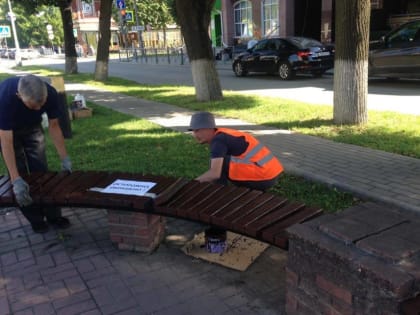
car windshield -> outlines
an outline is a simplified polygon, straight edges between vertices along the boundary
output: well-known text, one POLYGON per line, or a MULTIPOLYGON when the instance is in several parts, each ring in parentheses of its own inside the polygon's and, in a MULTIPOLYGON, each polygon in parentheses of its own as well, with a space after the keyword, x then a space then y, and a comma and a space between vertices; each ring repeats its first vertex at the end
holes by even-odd
POLYGON ((299 48, 303 49, 312 47, 317 46, 322 46, 322 44, 318 41, 310 38, 300 37, 291 37, 287 39, 291 42, 291 43, 299 48))
POLYGON ((256 45, 253 45, 255 46, 251 49, 255 51, 263 50, 267 49, 268 40, 263 40, 259 41, 256 45))
POLYGON ((389 35, 388 40, 389 43, 406 42, 416 41, 420 40, 420 21, 416 21, 416 22, 405 25, 398 30, 393 33, 389 35))

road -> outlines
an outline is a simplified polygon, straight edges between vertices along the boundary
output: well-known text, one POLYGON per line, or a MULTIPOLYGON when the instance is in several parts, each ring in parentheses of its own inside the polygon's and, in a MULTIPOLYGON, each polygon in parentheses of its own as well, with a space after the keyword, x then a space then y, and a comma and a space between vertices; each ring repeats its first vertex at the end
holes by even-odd
MULTIPOLYGON (((217 67, 222 88, 227 91, 239 91, 243 93, 274 97, 278 97, 306 102, 312 104, 333 105, 333 74, 325 75, 321 78, 315 78, 302 76, 290 81, 281 81, 277 76, 254 75, 241 78, 235 77, 229 63, 218 62, 217 67)), ((420 115, 420 80, 409 80, 389 81, 385 79, 371 78, 369 82, 368 99, 368 110, 390 111, 411 114, 420 115)), ((121 62, 117 60, 111 60, 109 64, 109 75, 129 79, 144 84, 154 84, 193 85, 191 71, 189 65, 160 64, 156 65, 132 62, 121 62)), ((53 68, 64 70, 64 58, 43 58, 31 61, 23 61, 23 64, 40 64, 47 65, 53 68)), ((94 73, 95 62, 94 58, 80 58, 78 64, 79 72, 94 73)))

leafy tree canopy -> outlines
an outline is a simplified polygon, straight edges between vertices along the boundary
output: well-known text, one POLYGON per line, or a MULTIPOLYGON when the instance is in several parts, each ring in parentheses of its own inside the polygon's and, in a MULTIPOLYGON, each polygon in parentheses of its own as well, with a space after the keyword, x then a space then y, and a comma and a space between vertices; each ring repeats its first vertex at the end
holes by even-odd
MULTIPOLYGON (((63 42, 63 29, 61 15, 59 9, 53 6, 41 5, 34 7, 28 5, 38 1, 28 0, 22 1, 16 0, 12 2, 12 8, 16 18, 15 24, 20 46, 22 47, 37 46, 51 46, 51 44, 61 46, 63 42), (48 37, 47 26, 49 23, 52 27, 54 37, 51 41, 48 37)), ((0 16, 5 18, 0 19, 0 23, 6 25, 11 23, 4 17, 9 10, 7 0, 1 6, 1 11, 5 13, 0 15, 0 16)), ((8 38, 7 41, 8 46, 12 47, 15 46, 12 38, 8 38)))
POLYGON ((73 1, 69 0, 11 0, 13 6, 17 5, 21 7, 25 8, 25 12, 27 12, 27 14, 31 14, 35 13, 39 11, 40 7, 45 6, 65 6, 69 5, 73 1))
MULTIPOLYGON (((135 15, 135 8, 137 5, 137 12, 138 24, 144 26, 149 25, 154 28, 164 28, 168 24, 174 23, 174 19, 171 14, 169 2, 172 2, 169 0, 126 0, 126 10, 131 10, 135 15)), ((116 16, 114 17, 117 22, 119 20, 118 11, 116 11, 116 16)), ((129 25, 136 25, 136 20, 135 20, 129 25)))

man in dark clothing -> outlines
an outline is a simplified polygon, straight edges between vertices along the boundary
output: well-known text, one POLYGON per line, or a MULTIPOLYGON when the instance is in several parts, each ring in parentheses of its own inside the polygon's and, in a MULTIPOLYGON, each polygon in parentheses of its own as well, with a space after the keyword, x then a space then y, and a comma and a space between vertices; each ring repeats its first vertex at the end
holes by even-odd
POLYGON ((23 214, 31 224, 33 231, 41 234, 48 230, 47 222, 59 228, 67 228, 70 224, 69 220, 61 215, 61 209, 57 208, 42 209, 32 204, 32 200, 29 190, 29 186, 21 176, 33 172, 46 172, 48 167, 45 149, 45 142, 44 131, 41 124, 43 112, 47 114, 49 125, 49 133, 62 163, 62 170, 71 171, 71 161, 67 153, 63 135, 58 121, 59 111, 57 91, 50 85, 33 75, 9 78, 0 83, 0 138, 1 152, 11 180, 16 200, 23 214), (48 220, 45 223, 44 217, 48 220))
POLYGON ((238 186, 243 186, 253 189, 264 191, 275 185, 279 176, 283 171, 283 167, 279 160, 272 154, 270 150, 250 134, 232 129, 216 127, 214 116, 208 112, 196 112, 191 118, 189 130, 193 131, 193 135, 199 143, 210 145, 210 153, 211 157, 209 170, 196 178, 201 182, 217 182, 225 185, 229 181, 238 186))

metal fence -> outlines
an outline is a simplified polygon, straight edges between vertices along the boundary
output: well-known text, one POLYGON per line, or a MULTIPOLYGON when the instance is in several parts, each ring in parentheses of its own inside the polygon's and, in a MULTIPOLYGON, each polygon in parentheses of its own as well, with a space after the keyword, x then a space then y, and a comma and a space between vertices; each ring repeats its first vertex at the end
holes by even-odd
MULTIPOLYGON (((178 48, 147 48, 143 49, 135 48, 127 48, 119 50, 119 62, 134 62, 148 64, 165 64, 184 65, 189 64, 189 60, 185 47, 180 47, 178 48)), ((219 60, 225 63, 231 62, 234 56, 246 50, 246 46, 233 46, 235 47, 217 48, 213 48, 213 53, 216 60, 219 60)))
POLYGON ((134 62, 150 64, 176 64, 180 65, 189 64, 189 60, 184 48, 150 48, 146 49, 132 48, 125 49, 119 49, 119 61, 124 62, 134 62))

